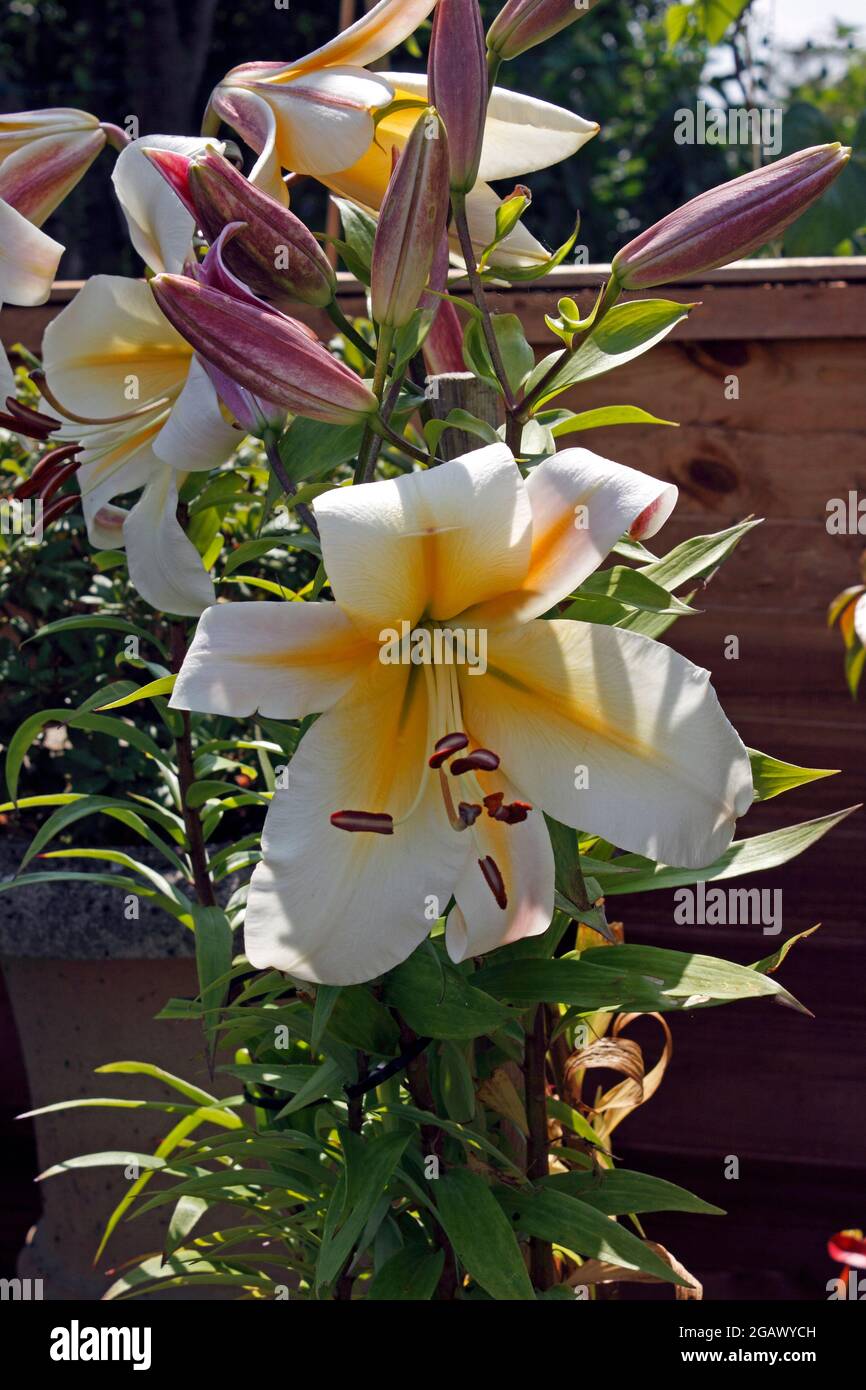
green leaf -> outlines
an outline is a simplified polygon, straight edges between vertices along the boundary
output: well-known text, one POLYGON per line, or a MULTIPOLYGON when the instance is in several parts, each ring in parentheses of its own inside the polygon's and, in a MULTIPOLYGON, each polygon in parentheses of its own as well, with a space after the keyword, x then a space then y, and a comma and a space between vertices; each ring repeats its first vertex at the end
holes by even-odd
POLYGON ((608 1216, 658 1211, 682 1211, 698 1214, 725 1215, 722 1209, 706 1202, 679 1186, 655 1177, 624 1169, 600 1170, 593 1172, 571 1172, 554 1174, 541 1180, 542 1187, 578 1198, 608 1216))
POLYGON ((426 422, 423 428, 424 437, 431 454, 435 454, 442 436, 446 430, 453 428, 462 430, 482 439, 487 443, 499 443, 499 436, 496 431, 489 423, 478 418, 462 408, 453 408, 445 419, 432 419, 426 422))
POLYGON ((755 797, 755 801, 765 801, 796 787, 838 773, 837 769, 819 769, 805 768, 779 760, 753 749, 748 749, 752 769, 755 797))
POLYGON ((485 247, 479 262, 479 269, 483 269, 493 251, 515 228, 531 202, 531 193, 518 187, 514 192, 497 206, 495 214, 495 238, 485 247))
MULTIPOLYGON (((509 384, 514 392, 518 391, 533 369, 535 358, 534 353, 524 334, 522 323, 516 314, 492 314, 491 321, 509 384)), ((465 364, 476 376, 490 383, 496 390, 501 390, 493 365, 481 321, 473 316, 466 326, 463 341, 463 353, 465 364)))
POLYGON ((747 968, 717 958, 650 947, 621 945, 589 948, 579 958, 527 959, 486 966, 478 973, 479 982, 493 994, 523 1008, 539 1002, 557 1002, 587 1011, 617 1008, 641 1011, 667 1011, 744 998, 774 995, 793 1006, 803 1009, 781 986, 747 968))
POLYGON ((830 830, 860 807, 853 806, 836 813, 732 843, 714 864, 698 869, 682 869, 655 863, 639 855, 616 856, 609 867, 638 869, 638 873, 625 879, 606 873, 604 867, 599 868, 598 877, 605 896, 689 885, 702 881, 721 880, 780 866, 796 857, 817 842, 830 830))
POLYGON ((577 217, 574 230, 567 240, 545 260, 528 266, 509 265, 505 266, 494 265, 481 272, 481 278, 485 281, 498 281, 505 280, 511 283, 529 283, 543 278, 564 261, 575 245, 580 227, 580 217, 577 217))
POLYGON ((476 1102, 474 1080, 463 1048, 452 1040, 440 1044, 437 1068, 438 1080, 444 1107, 450 1119, 458 1123, 467 1124, 473 1120, 476 1110, 476 1102))
POLYGON ((44 625, 24 642, 22 646, 50 635, 69 631, 87 629, 101 631, 115 631, 128 635, 134 635, 142 641, 153 645, 167 656, 165 645, 153 634, 123 618, 100 614, 98 615, 75 615, 54 621, 44 625))
POLYGON ((653 347, 687 316, 694 305, 658 299, 645 299, 614 305, 573 356, 558 352, 550 355, 537 365, 524 385, 528 395, 558 361, 562 361, 562 367, 536 403, 533 413, 537 412, 546 402, 578 382, 590 379, 625 364, 653 347))
MULTIPOLYGON (((377 1056, 391 1057, 399 1050, 399 1028, 388 1010, 365 985, 356 985, 339 989, 329 1010, 326 1027, 330 1036, 349 1046, 377 1056)), ((328 987, 319 986, 317 990, 317 1010, 319 997, 328 987)))
POLYGON ((103 705, 97 706, 98 711, 122 707, 146 698, 168 694, 172 691, 176 682, 177 676, 173 674, 148 683, 130 694, 103 705))
POLYGON ((720 958, 636 944, 621 944, 614 947, 594 947, 581 953, 581 963, 617 976, 623 971, 627 980, 639 975, 658 986, 669 1007, 678 1008, 705 1003, 721 1003, 741 999, 773 996, 803 1012, 807 1012, 794 998, 775 981, 748 968, 720 958))
POLYGON ((611 1262, 624 1268, 641 1270, 665 1282, 685 1285, 683 1280, 642 1241, 588 1203, 544 1185, 532 1192, 498 1190, 497 1199, 514 1228, 532 1236, 561 1245, 581 1255, 611 1262))
POLYGON ((318 985, 316 991, 311 1036, 311 1048, 315 1051, 320 1051, 322 1039, 342 987, 338 986, 318 985))
POLYGON ((190 1195, 185 1195, 180 1197, 170 1219, 164 1253, 166 1258, 170 1257, 185 1241, 200 1219, 208 1209, 209 1204, 205 1199, 190 1195))
POLYGON ((336 243, 349 271, 366 285, 370 285, 370 270, 377 223, 375 218, 348 201, 341 198, 333 198, 340 212, 345 241, 336 243))
POLYGON ((497 1301, 534 1300, 534 1294, 519 1246, 506 1216, 487 1185, 479 1175, 467 1169, 451 1168, 435 1184, 436 1207, 441 1223, 458 1258, 469 1275, 497 1301))
MULTIPOLYGON (((577 594, 610 599, 638 610, 677 616, 696 614, 696 610, 672 595, 668 590, 647 576, 644 572, 618 565, 604 570, 597 570, 581 584, 577 594)), ((573 615, 567 609, 563 617, 580 616, 579 612, 573 615)))
MULTIPOLYGON (((173 1089, 199 1105, 217 1107, 222 1103, 215 1095, 152 1063, 132 1061, 119 1061, 94 1068, 98 1074, 109 1074, 145 1076, 173 1089)), ((238 1127, 241 1123, 237 1117, 229 1117, 236 1119, 238 1127)))
MULTIPOLYGON (((677 422, 659 418, 638 407, 625 405, 600 407, 577 413, 569 412, 555 412, 557 419, 550 425, 553 437, 558 438, 571 433, 612 426, 631 425, 658 425, 678 427, 677 422)), ((543 423, 543 415, 535 417, 543 423)))
POLYGON ((742 522, 717 533, 693 537, 674 548, 665 556, 642 567, 641 573, 666 589, 673 589, 692 579, 706 576, 727 559, 746 534, 762 523, 760 519, 748 518, 742 522))
POLYGON ((342 464, 355 457, 359 450, 364 428, 364 424, 337 425, 296 416, 279 442, 279 452, 288 477, 296 484, 324 478, 342 464))
POLYGON ((315 537, 302 535, 295 532, 271 533, 265 537, 244 542, 236 548, 228 553, 223 568, 223 575, 229 575, 248 562, 252 562, 277 549, 300 549, 312 553, 321 559, 321 547, 315 537))
POLYGON ((432 1299, 438 1284, 444 1262, 444 1253, 440 1250, 431 1250, 419 1244, 410 1246, 399 1251, 389 1259, 376 1274, 370 1284, 366 1296, 371 1301, 426 1301, 432 1299))
POLYGON ((412 1029, 419 1034, 441 1039, 463 1040, 494 1031, 508 1020, 511 1011, 473 985, 431 945, 424 943, 405 962, 386 975, 383 996, 385 1004, 398 1010, 412 1029))
POLYGON ((197 974, 202 1005, 205 1036, 207 1043, 209 1066, 212 1064, 218 1034, 219 1012, 227 999, 231 970, 233 947, 233 936, 229 919, 219 906, 203 907, 196 904, 193 908, 197 974))
POLYGON ((771 974, 781 965, 790 950, 798 941, 806 939, 819 929, 820 923, 812 927, 794 935, 781 944, 777 950, 754 964, 751 968, 763 974, 771 974))
POLYGON ((357 1140, 356 1144, 345 1146, 345 1168, 335 1188, 328 1208, 316 1270, 316 1288, 329 1285, 337 1278, 362 1234, 410 1139, 411 1134, 393 1134, 369 1140, 357 1140), (353 1197, 347 1211, 347 1196, 350 1189, 353 1197))

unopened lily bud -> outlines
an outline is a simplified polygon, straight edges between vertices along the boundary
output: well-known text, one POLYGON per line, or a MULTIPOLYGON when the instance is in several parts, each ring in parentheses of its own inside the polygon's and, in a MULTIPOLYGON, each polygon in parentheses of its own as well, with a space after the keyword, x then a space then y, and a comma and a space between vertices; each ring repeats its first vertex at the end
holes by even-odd
POLYGON ((349 424, 366 418, 378 409, 378 401, 355 373, 332 356, 304 325, 268 307, 240 299, 185 276, 159 274, 150 281, 150 287, 163 314, 201 356, 251 393, 296 414, 330 423, 349 424))
POLYGON ((642 233, 617 253, 612 264, 613 277, 621 289, 632 290, 648 288, 723 266, 755 250, 776 237, 819 198, 846 165, 852 150, 835 143, 808 148, 701 194, 642 233))
POLYGON ((435 255, 445 232, 449 201, 449 168, 447 140, 443 123, 434 108, 428 108, 418 119, 400 156, 387 189, 380 211, 372 255, 371 276, 371 298, 373 318, 382 325, 400 328, 409 322, 426 287, 435 255))
POLYGON ((490 50, 500 60, 513 59, 532 47, 548 39, 588 13, 599 0, 509 0, 492 23, 487 35, 487 43, 490 50))
POLYGON ((336 287, 336 273, 315 238, 294 214, 253 184, 222 155, 210 148, 190 159, 174 152, 152 148, 146 154, 192 211, 206 237, 213 243, 228 223, 245 222, 245 227, 226 247, 226 260, 232 271, 256 293, 281 306, 295 299, 321 308, 332 301, 336 287))
POLYGON ((439 0, 434 17, 428 59, 428 90, 431 103, 439 112, 447 132, 450 161, 450 184, 453 192, 467 193, 476 182, 480 161, 488 102, 488 83, 485 36, 478 0, 439 0))
POLYGON ((0 198, 36 226, 41 226, 83 176, 106 143, 106 135, 97 118, 85 112, 69 108, 52 108, 0 116, 0 198))

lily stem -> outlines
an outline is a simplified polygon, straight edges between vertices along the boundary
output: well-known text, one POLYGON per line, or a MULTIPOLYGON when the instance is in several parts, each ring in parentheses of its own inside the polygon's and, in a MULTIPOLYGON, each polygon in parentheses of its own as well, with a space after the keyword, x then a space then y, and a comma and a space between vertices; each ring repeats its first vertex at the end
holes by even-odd
MULTIPOLYGON (((399 1026, 402 1051, 410 1056, 406 1066, 406 1085, 415 1106, 429 1114, 435 1114, 435 1102, 430 1082, 427 1057, 424 1050, 416 1050, 418 1037, 401 1016, 395 1010, 395 1017, 399 1026)), ((442 1301, 455 1299, 458 1281, 455 1255, 452 1246, 439 1222, 435 1221, 434 1238, 439 1249, 443 1252, 444 1262, 437 1289, 437 1299, 442 1301)), ((420 1137, 425 1158, 429 1156, 434 1157, 440 1162, 444 1133, 435 1125, 421 1124, 420 1137)))
MULTIPOLYGON (((376 426, 385 424, 380 414, 370 417, 364 429, 353 481, 357 484, 371 480, 382 436, 377 431, 376 426)), ((381 406, 390 363, 390 358, 395 329, 389 325, 380 326, 372 390, 381 406)))
POLYGON ((343 335, 367 358, 372 362, 376 362, 376 350, 354 327, 339 307, 335 298, 326 307, 326 311, 334 324, 343 335))
MULTIPOLYGON (((527 1176, 531 1181, 547 1177, 549 1170, 546 1095, 546 1058, 548 1042, 546 1008, 539 1003, 525 1040, 524 1067, 525 1105, 529 1132, 527 1139, 527 1176)), ((530 1241, 530 1273, 534 1287, 542 1291, 551 1287, 555 1281, 552 1247, 550 1243, 534 1236, 530 1241)))
POLYGON ((467 220, 465 194, 453 194, 452 201, 454 220, 474 302, 481 315, 483 332, 495 373, 503 392, 507 410, 512 414, 517 408, 517 402, 508 379, 498 340, 496 336, 483 284, 478 274, 475 253, 467 220))
MULTIPOLYGON (((181 807, 185 826, 196 894, 199 904, 204 907, 216 906, 216 899, 203 834, 201 819, 198 810, 188 805, 187 799, 189 791, 196 781, 191 736, 191 721, 189 711, 178 711, 182 720, 182 731, 175 739, 181 807)), ((179 672, 187 651, 186 626, 183 621, 177 620, 170 624, 171 663, 173 671, 179 672)))
MULTIPOLYGON (((290 498, 295 496, 297 492, 297 487, 287 474, 280 454, 277 436, 273 431, 268 430, 263 435, 262 440, 270 466, 283 492, 290 498)), ((295 505, 298 514, 315 537, 319 538, 318 526, 311 510, 306 504, 300 502, 295 505)))

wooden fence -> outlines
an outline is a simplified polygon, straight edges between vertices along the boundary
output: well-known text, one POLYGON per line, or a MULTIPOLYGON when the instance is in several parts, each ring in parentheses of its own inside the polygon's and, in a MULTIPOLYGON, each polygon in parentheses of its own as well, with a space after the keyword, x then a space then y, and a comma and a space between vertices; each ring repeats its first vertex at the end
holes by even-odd
MULTIPOLYGON (((845 691, 840 640, 824 626, 828 601, 856 579, 865 536, 829 534, 826 523, 829 500, 866 491, 866 260, 747 262, 660 294, 701 305, 658 348, 618 370, 589 382, 559 400, 580 409, 609 404, 636 404, 679 423, 678 430, 630 426, 574 437, 574 442, 678 484, 681 503, 660 539, 666 546, 697 532, 717 530, 750 514, 765 518, 696 601, 704 616, 678 622, 669 635, 672 645, 711 671, 723 705, 748 744, 789 760, 844 771, 752 811, 743 833, 756 833, 853 804, 862 798, 866 752, 866 710, 845 691), (726 638, 738 638, 738 659, 725 659, 726 638)), ((708 1295, 822 1298, 833 1270, 823 1244, 840 1227, 866 1225, 866 1111, 863 1077, 866 961, 863 812, 859 812, 801 861, 755 879, 755 886, 783 889, 783 938, 822 921, 821 931, 795 948, 783 967, 785 983, 815 1012, 815 1020, 761 1002, 700 1011, 673 1019, 674 1059, 658 1095, 618 1131, 616 1149, 631 1165, 683 1182, 728 1209, 728 1219, 653 1217, 647 1227, 705 1279, 708 1295), (739 1159, 739 1178, 725 1178, 731 1158, 739 1159)), ((759 927, 688 927, 675 925, 671 892, 621 900, 628 938, 750 962, 771 952, 782 938, 763 936, 759 927)), ((566 292, 588 309, 604 268, 560 269, 536 288, 496 294, 497 310, 518 312, 539 352, 554 346, 543 319, 566 292)), ((1 337, 37 349, 44 326, 76 289, 60 284, 48 305, 34 310, 4 310, 1 337)), ((345 276, 340 297, 346 314, 365 312, 359 287, 345 276)), ((327 337, 331 326, 313 311, 304 316, 327 337)), ((651 1051, 654 1038, 648 1021, 640 1025, 651 1051)))

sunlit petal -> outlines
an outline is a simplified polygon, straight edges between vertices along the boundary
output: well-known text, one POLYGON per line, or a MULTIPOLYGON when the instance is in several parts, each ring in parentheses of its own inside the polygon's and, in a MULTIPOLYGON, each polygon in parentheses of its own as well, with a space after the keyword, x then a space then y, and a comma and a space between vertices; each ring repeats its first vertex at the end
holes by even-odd
POLYGON ((446 906, 467 853, 466 837, 451 830, 444 814, 437 779, 426 767, 428 724, 424 679, 418 668, 377 665, 370 677, 315 722, 290 764, 288 789, 277 792, 268 813, 263 839, 264 861, 253 874, 246 917, 244 946, 255 968, 276 967, 307 980, 349 984, 374 978, 404 960, 422 941, 446 906), (390 835, 345 832, 331 825, 333 811, 347 809, 406 814, 417 801, 407 820, 390 835))
POLYGON ((257 710, 268 718, 297 719, 329 708, 350 689, 362 667, 377 659, 379 646, 361 637, 335 603, 267 602, 218 603, 204 611, 172 696, 172 707, 245 718, 257 710))
POLYGON ((463 708, 474 735, 503 756, 503 768, 531 802, 566 824, 601 834, 619 847, 679 866, 696 867, 712 862, 731 842, 735 821, 752 803, 752 779, 747 751, 721 710, 707 673, 662 644, 625 630, 578 622, 534 620, 524 626, 489 633, 487 674, 460 679, 463 708))
POLYGON ((509 449, 497 443, 435 468, 386 481, 333 490, 317 498, 314 507, 320 526, 326 570, 337 601, 358 624, 372 632, 426 615, 437 620, 453 617, 472 605, 521 583, 528 562, 530 539, 529 505, 525 488, 509 449))
POLYGON ((171 468, 164 466, 151 477, 141 496, 124 521, 123 530, 131 585, 157 611, 195 617, 214 602, 215 594, 210 577, 204 569, 200 555, 177 521, 177 476, 171 468))

